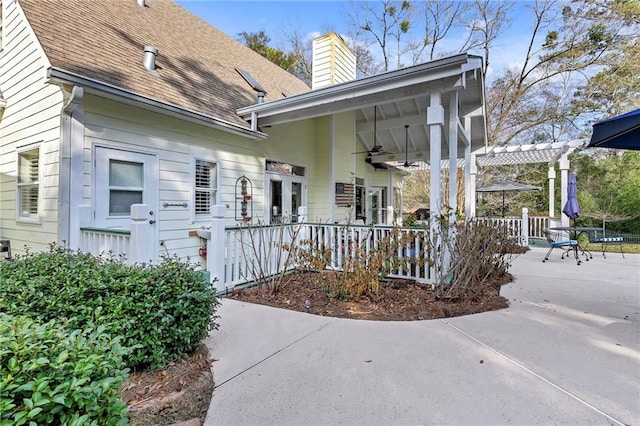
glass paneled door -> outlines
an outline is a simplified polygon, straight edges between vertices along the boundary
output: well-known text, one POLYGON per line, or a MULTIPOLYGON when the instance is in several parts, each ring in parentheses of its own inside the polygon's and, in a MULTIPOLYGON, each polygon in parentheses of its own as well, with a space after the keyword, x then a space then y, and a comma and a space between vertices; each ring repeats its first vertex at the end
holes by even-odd
POLYGON ((386 224, 386 188, 378 187, 373 187, 368 190, 367 205, 367 224, 375 224, 382 225, 386 224))
POLYGON ((95 154, 95 192, 94 196, 95 204, 95 226, 109 228, 130 229, 130 209, 132 204, 147 204, 149 208, 149 220, 154 224, 156 220, 155 214, 157 201, 157 158, 153 155, 128 151, 96 147, 95 154))
POLYGON ((295 223, 299 221, 298 214, 298 207, 304 205, 304 189, 305 183, 303 177, 282 175, 267 175, 268 187, 267 185, 268 192, 267 196, 268 204, 268 212, 266 216, 269 218, 268 223, 273 224, 285 223, 290 222, 295 223))

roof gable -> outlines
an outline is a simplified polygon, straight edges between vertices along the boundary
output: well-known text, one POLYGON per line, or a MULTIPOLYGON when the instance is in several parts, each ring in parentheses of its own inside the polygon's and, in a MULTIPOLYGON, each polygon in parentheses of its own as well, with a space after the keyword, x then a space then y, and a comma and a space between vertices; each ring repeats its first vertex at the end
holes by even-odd
POLYGON ((241 68, 249 72, 266 90, 265 100, 274 100, 284 97, 283 93, 296 94, 310 90, 303 82, 170 0, 146 0, 146 7, 142 8, 133 0, 96 1, 92 0, 20 0, 21 5, 52 66, 147 97, 229 122, 247 128, 248 124, 236 114, 235 109, 257 103, 256 93, 235 69, 241 68), (159 76, 155 76, 143 67, 143 46, 154 46, 159 52, 156 62, 159 76))

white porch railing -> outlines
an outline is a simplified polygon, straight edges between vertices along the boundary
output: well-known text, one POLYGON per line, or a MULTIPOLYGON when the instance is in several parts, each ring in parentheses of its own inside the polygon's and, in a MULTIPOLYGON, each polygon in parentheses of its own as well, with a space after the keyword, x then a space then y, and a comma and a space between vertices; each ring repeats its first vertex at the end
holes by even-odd
POLYGON ((544 230, 557 225, 553 221, 559 221, 559 219, 546 216, 529 216, 527 208, 523 208, 523 213, 522 217, 479 217, 475 220, 488 224, 505 226, 510 236, 517 238, 520 245, 527 246, 529 238, 545 238, 544 230))
POLYGON ((154 263, 156 259, 154 221, 148 220, 149 206, 142 204, 133 204, 131 208, 131 217, 130 230, 116 229, 109 229, 85 226, 80 228, 81 233, 79 247, 81 251, 97 256, 123 257, 127 264, 143 263, 147 262, 154 263))
POLYGON ((220 247, 214 246, 208 247, 207 254, 224 263, 219 274, 212 273, 212 278, 217 277, 216 287, 222 292, 244 283, 255 281, 256 277, 274 275, 286 267, 292 268, 296 266, 294 257, 285 263, 290 250, 280 248, 300 244, 304 239, 303 250, 314 250, 318 253, 326 254, 329 268, 339 270, 344 268, 349 258, 369 259, 373 251, 381 248, 381 244, 385 244, 385 250, 394 250, 388 253, 386 275, 391 278, 413 279, 425 282, 433 281, 434 272, 429 259, 429 245, 427 230, 409 228, 396 230, 386 226, 375 227, 352 225, 324 224, 303 224, 224 228, 224 244, 220 247))
POLYGON ((115 256, 113 257, 125 256, 129 253, 130 243, 130 231, 126 230, 96 228, 90 227, 83 227, 81 230, 81 237, 80 250, 98 256, 115 256))

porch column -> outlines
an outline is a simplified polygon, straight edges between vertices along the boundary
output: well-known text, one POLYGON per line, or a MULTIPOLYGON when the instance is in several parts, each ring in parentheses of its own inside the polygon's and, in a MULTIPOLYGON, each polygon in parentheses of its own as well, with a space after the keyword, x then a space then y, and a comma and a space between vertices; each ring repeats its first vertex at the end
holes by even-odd
POLYGON ((442 186, 441 165, 442 157, 441 153, 442 135, 444 120, 444 110, 441 104, 440 93, 430 93, 430 105, 427 109, 427 123, 429 130, 430 158, 430 228, 431 242, 439 253, 432 259, 436 262, 434 271, 430 271, 430 276, 435 277, 439 275, 441 280, 445 277, 449 268, 450 256, 448 251, 447 244, 443 244, 441 232, 444 231, 439 223, 442 212, 442 186))
POLYGON ((476 217, 476 198, 477 176, 477 165, 475 155, 471 155, 472 160, 470 162, 469 167, 470 171, 469 184, 469 192, 468 190, 469 204, 467 218, 465 219, 469 220, 476 217))
POLYGON ((556 174, 554 164, 550 164, 548 172, 549 196, 549 202, 548 213, 549 217, 554 217, 555 213, 555 176, 556 174))
MULTIPOLYGON (((560 211, 566 203, 568 196, 568 191, 567 187, 568 183, 568 171, 570 167, 570 162, 567 154, 563 154, 559 162, 560 166, 561 176, 561 200, 560 211)), ((560 214, 561 222, 561 226, 565 227, 570 225, 568 217, 561 212, 560 214)))
POLYGON ((387 173, 387 180, 386 203, 386 225, 390 226, 394 225, 394 219, 393 198, 393 192, 394 188, 393 183, 393 175, 390 170, 387 173))
POLYGON ((465 203, 464 205, 465 221, 470 220, 475 214, 475 176, 477 168, 475 164, 476 162, 475 156, 471 152, 471 117, 465 117, 465 129, 467 142, 464 151, 464 179, 465 203))
POLYGON ((207 242, 207 250, 206 267, 210 274, 210 279, 214 284, 217 292, 225 291, 225 261, 226 257, 225 250, 225 217, 226 205, 214 205, 212 211, 211 238, 207 242))
POLYGON ((449 222, 452 226, 455 222, 457 213, 457 168, 458 146, 458 92, 454 92, 450 94, 449 117, 449 145, 448 149, 449 155, 449 195, 448 193, 450 211, 449 222))
POLYGON ((442 130, 444 123, 444 109, 441 104, 441 100, 440 93, 435 92, 430 94, 430 105, 427 109, 427 124, 429 128, 430 158, 430 209, 431 225, 432 231, 436 226, 436 219, 440 216, 442 207, 442 194, 441 181, 442 175, 441 168, 442 154, 441 156, 442 130))

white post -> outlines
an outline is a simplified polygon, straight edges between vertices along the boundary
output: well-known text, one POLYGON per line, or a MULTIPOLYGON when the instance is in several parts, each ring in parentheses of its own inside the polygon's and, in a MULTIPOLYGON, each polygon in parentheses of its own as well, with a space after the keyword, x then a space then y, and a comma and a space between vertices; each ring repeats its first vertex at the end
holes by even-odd
POLYGON ((298 222, 300 223, 301 229, 298 238, 298 244, 302 240, 307 240, 309 235, 308 230, 306 223, 308 219, 307 206, 299 206, 297 211, 298 217, 298 222))
MULTIPOLYGON (((560 166, 561 174, 561 201, 560 210, 562 210, 567 201, 568 195, 568 191, 567 187, 568 183, 568 171, 570 167, 570 162, 567 154, 563 154, 559 162, 560 166)), ((565 215, 561 213, 560 215, 561 219, 561 226, 566 227, 570 225, 569 218, 565 215)))
POLYGON ((550 218, 554 217, 555 213, 555 178, 556 172, 553 164, 551 164, 548 171, 549 197, 549 202, 548 213, 550 218))
MULTIPOLYGON (((442 211, 442 187, 441 183, 442 177, 441 168, 442 154, 441 156, 442 134, 444 123, 444 109, 441 103, 440 92, 432 92, 430 96, 430 105, 427 109, 427 124, 429 128, 430 154, 430 233, 432 242, 435 247, 439 247, 442 251, 442 265, 435 265, 444 269, 441 273, 444 278, 448 270, 450 257, 446 246, 441 239, 439 222, 442 211)), ((431 276, 435 276, 434 270, 431 276)))
POLYGON ((449 139, 448 143, 449 163, 449 186, 448 203, 451 210, 449 217, 449 224, 452 225, 455 223, 457 214, 457 169, 458 147, 458 92, 453 92, 450 94, 449 117, 449 139))
POLYGON ((394 224, 394 211, 393 206, 389 205, 386 208, 387 213, 386 214, 386 225, 391 226, 395 225, 394 224))
POLYGON ((528 208, 524 207, 522 209, 522 220, 521 233, 521 237, 519 240, 519 244, 526 247, 528 246, 529 226, 529 219, 528 208))
POLYGON ((153 255, 154 235, 155 234, 153 225, 149 219, 149 207, 145 204, 133 204, 131 207, 131 220, 130 237, 129 252, 127 258, 128 263, 133 264, 137 263, 154 262, 155 260, 153 255))
POLYGON ((225 262, 226 258, 225 235, 225 219, 226 205, 214 205, 212 208, 211 238, 207 241, 207 250, 206 267, 210 274, 210 278, 212 282, 215 280, 215 287, 218 292, 225 290, 225 262))
POLYGON ((466 218, 469 220, 476 217, 476 203, 477 171, 476 157, 472 154, 472 159, 470 167, 469 191, 470 205, 469 210, 469 214, 466 218))

